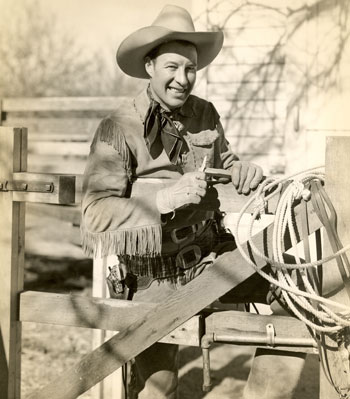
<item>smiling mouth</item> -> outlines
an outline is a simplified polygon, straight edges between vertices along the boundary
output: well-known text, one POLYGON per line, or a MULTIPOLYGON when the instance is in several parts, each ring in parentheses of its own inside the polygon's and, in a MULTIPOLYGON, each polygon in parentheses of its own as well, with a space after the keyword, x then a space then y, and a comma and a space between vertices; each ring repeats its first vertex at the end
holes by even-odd
POLYGON ((175 93, 179 94, 183 94, 186 93, 186 90, 182 88, 181 89, 173 87, 169 87, 168 89, 175 93))

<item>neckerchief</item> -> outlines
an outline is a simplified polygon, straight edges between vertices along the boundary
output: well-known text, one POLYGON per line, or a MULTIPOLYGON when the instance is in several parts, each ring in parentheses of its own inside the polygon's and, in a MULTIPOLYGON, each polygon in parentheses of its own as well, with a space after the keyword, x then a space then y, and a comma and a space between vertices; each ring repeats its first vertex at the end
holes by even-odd
POLYGON ((150 88, 148 88, 147 92, 150 99, 150 104, 145 118, 144 127, 144 136, 147 147, 151 155, 159 155, 159 150, 160 144, 167 154, 172 164, 177 165, 183 145, 183 140, 172 119, 172 112, 164 110, 158 102, 151 97, 150 88))

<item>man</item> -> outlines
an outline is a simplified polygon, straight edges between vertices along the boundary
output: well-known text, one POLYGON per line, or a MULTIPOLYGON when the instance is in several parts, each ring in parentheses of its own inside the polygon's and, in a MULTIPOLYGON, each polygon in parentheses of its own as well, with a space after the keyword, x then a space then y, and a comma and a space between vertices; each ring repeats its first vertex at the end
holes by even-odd
MULTIPOLYGON (((231 151, 225 138, 219 115, 212 104, 191 94, 196 78, 196 72, 210 63, 220 51, 223 41, 223 32, 195 32, 191 16, 182 8, 168 5, 163 9, 152 25, 134 32, 123 41, 117 52, 117 62, 125 73, 136 78, 149 79, 149 84, 135 99, 125 102, 111 115, 102 121, 96 132, 85 172, 82 222, 83 244, 87 254, 97 256, 118 255, 119 265, 112 268, 108 283, 113 297, 126 298, 146 302, 160 302, 180 286, 187 283, 213 262, 213 257, 221 251, 235 248, 232 237, 226 242, 227 234, 223 234, 215 212, 204 205, 208 189, 204 171, 205 167, 223 168, 231 171, 233 183, 239 193, 247 194, 258 186, 263 176, 262 169, 252 163, 241 161, 231 151)), ((133 363, 130 387, 130 398, 176 399, 177 379, 177 345, 155 344, 137 357, 133 363)), ((246 398, 263 397, 261 377, 265 377, 270 373, 259 366, 246 389, 246 398)), ((279 392, 266 391, 269 399, 286 399, 292 390, 286 394, 286 382, 279 392)), ((281 365, 273 356, 271 372, 281 365)))

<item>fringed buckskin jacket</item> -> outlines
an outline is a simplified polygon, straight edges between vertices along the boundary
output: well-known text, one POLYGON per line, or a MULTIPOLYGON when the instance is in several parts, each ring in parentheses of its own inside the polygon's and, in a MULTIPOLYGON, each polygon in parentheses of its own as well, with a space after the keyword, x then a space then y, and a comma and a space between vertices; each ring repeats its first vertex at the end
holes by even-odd
POLYGON ((152 159, 145 142, 143 125, 150 101, 146 89, 134 99, 127 100, 113 113, 102 120, 94 136, 84 175, 82 207, 82 242, 85 253, 89 256, 102 257, 114 254, 121 257, 146 259, 162 257, 165 233, 182 226, 189 226, 211 218, 214 213, 198 205, 180 209, 169 215, 161 215, 156 206, 156 195, 158 190, 172 184, 185 173, 198 170, 207 155, 207 167, 230 169, 237 157, 231 152, 222 128, 217 111, 211 103, 192 95, 187 100, 174 116, 174 122, 187 145, 188 149, 181 157, 180 162, 176 165, 172 164, 164 150, 157 158, 152 159))

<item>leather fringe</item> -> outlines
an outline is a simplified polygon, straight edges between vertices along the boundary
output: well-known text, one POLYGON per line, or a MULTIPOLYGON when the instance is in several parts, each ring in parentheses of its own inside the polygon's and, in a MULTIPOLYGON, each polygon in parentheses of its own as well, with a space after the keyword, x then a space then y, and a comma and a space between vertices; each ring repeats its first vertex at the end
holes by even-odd
POLYGON ((83 226, 81 227, 82 247, 85 254, 89 257, 104 257, 110 255, 147 256, 152 257, 160 255, 162 243, 162 232, 161 225, 152 225, 114 231, 108 231, 95 233, 87 231, 83 226))
POLYGON ((107 117, 101 121, 96 131, 94 139, 91 145, 92 150, 98 139, 103 142, 111 146, 120 154, 122 158, 124 163, 124 167, 127 171, 131 173, 130 158, 130 151, 128 147, 123 133, 118 123, 111 118, 107 117))

